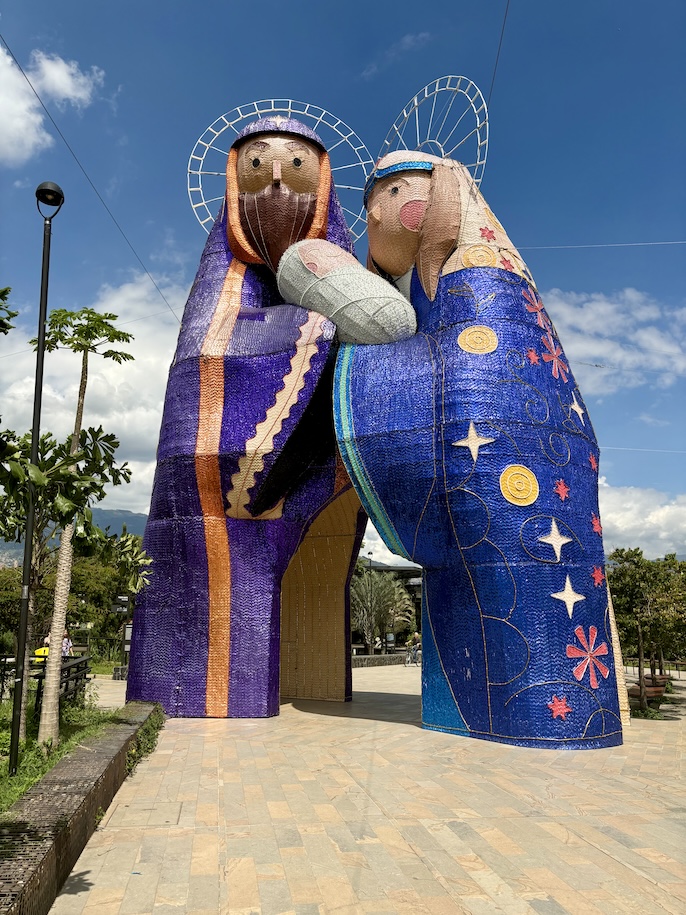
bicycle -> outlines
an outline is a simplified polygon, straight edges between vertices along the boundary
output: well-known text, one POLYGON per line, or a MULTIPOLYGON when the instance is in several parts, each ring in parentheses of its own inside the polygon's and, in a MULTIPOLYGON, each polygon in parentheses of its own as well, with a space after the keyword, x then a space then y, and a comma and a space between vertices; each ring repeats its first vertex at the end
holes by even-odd
POLYGON ((409 666, 413 665, 417 666, 421 666, 421 649, 419 645, 407 646, 405 661, 405 666, 409 666))

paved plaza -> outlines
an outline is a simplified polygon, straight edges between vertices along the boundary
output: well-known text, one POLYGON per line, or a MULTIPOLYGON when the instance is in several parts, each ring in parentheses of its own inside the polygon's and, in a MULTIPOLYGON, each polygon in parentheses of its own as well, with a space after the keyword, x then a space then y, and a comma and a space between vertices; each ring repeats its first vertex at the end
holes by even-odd
MULTIPOLYGON (((260 720, 168 720, 155 751, 122 786, 52 908, 54 915, 95 915, 257 913, 431 913, 540 913, 675 913, 686 912, 686 791, 682 778, 685 717, 670 711, 668 720, 633 720, 623 746, 607 750, 565 752, 522 749, 420 729, 420 671, 416 668, 388 667, 354 670, 354 702, 345 704, 304 701, 283 704, 279 718, 260 720)), ((103 706, 122 702, 124 683, 97 680, 103 706)), ((677 695, 686 699, 686 680, 677 683, 677 695)))

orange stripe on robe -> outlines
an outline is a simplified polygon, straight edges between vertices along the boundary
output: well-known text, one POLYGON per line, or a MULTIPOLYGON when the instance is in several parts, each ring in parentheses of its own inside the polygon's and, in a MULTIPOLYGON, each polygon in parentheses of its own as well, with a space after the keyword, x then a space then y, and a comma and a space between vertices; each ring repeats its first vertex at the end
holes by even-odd
POLYGON ((220 479, 219 450, 224 404, 224 357, 240 307, 242 287, 246 266, 234 258, 229 267, 211 323, 201 350, 199 422, 195 456, 196 477, 203 517, 208 570, 209 626, 206 698, 206 714, 211 717, 226 717, 228 713, 228 695, 230 652, 231 575, 229 542, 220 479))

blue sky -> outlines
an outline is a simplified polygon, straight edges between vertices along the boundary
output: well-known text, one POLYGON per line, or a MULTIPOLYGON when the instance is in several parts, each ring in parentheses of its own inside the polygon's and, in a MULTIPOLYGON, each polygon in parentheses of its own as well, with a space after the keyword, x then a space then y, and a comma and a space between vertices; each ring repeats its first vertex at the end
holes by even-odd
MULTIPOLYGON (((572 3, 511 0, 490 106, 490 144, 482 192, 533 272, 584 394, 601 447, 601 508, 607 546, 642 546, 650 556, 686 551, 686 422, 686 245, 653 243, 686 241, 686 6, 682 0, 663 0, 651 7, 633 0, 582 0, 572 3)), ((179 317, 206 238, 188 206, 186 163, 197 138, 219 115, 252 100, 276 97, 308 101, 327 109, 351 125, 375 157, 390 126, 405 103, 429 81, 447 74, 465 74, 489 95, 506 2, 413 4, 402 0, 336 4, 228 3, 73 2, 62 4, 8 0, 2 4, 0 31, 124 232, 179 317)), ((0 53, 0 286, 9 285, 21 314, 18 329, 0 343, 0 412, 5 426, 24 430, 30 426, 34 362, 25 341, 35 334, 40 272, 41 221, 35 209, 34 188, 45 179, 61 184, 67 201, 54 223, 50 307, 107 307, 136 335, 133 367, 96 367, 86 406, 86 419, 120 435, 121 456, 134 466, 134 483, 109 495, 107 506, 147 511, 163 393, 179 326, 4 49, 0 53)), ((42 425, 66 436, 75 399, 78 365, 64 353, 48 356, 42 425)), ((371 531, 367 543, 381 559, 386 552, 371 531)))

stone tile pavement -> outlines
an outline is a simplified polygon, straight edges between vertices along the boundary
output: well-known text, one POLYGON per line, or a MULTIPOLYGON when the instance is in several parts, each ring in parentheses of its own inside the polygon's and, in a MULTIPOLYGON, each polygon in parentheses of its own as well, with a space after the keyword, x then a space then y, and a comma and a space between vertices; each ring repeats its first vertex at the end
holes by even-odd
MULTIPOLYGON (((674 713, 667 721, 634 720, 623 746, 609 750, 574 752, 523 749, 420 730, 420 672, 417 668, 389 667, 354 670, 354 703, 295 702, 282 705, 280 717, 266 720, 168 720, 155 752, 125 782, 82 855, 52 910, 55 915, 180 915, 271 913, 432 913, 538 913, 679 913, 686 913, 686 790, 682 781, 686 716, 674 713)), ((677 691, 686 705, 686 680, 677 691)), ((117 701, 110 688, 102 701, 117 701)))

